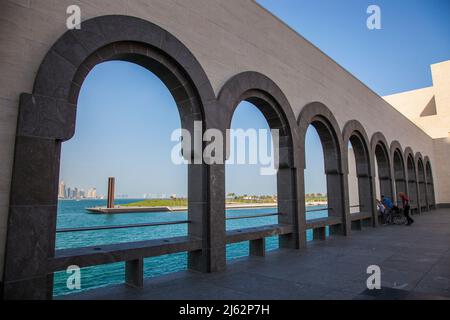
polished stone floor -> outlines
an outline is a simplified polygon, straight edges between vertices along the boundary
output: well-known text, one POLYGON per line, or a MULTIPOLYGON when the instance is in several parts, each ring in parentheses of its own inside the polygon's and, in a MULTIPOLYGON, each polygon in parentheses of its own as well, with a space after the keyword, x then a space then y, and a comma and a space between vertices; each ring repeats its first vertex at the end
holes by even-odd
POLYGON ((378 228, 369 228, 353 232, 351 237, 335 237, 325 241, 308 243, 308 248, 304 250, 278 250, 269 252, 265 258, 256 257, 244 258, 229 263, 225 272, 210 274, 183 272, 147 280, 143 289, 133 289, 121 284, 92 290, 79 294, 66 296, 65 299, 235 299, 431 299, 450 299, 450 209, 440 209, 414 217, 416 223, 411 226, 382 226, 378 228), (380 265, 382 290, 367 290, 366 281, 369 276, 366 272, 368 265, 380 265))

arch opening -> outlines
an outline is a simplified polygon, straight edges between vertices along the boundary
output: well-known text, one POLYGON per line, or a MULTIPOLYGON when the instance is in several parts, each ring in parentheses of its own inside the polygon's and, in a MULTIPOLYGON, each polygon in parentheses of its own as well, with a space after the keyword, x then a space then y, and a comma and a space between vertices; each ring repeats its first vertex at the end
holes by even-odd
MULTIPOLYGON (((89 227, 111 227, 122 225, 188 220, 187 211, 115 214, 88 213, 87 209, 107 206, 107 177, 114 177, 116 182, 113 204, 114 209, 131 209, 137 206, 144 207, 166 206, 173 207, 187 207, 187 164, 175 164, 172 160, 182 161, 181 155, 178 159, 171 159, 172 134, 181 128, 180 115, 177 105, 169 90, 155 74, 134 63, 115 60, 97 64, 85 78, 77 102, 77 124, 74 137, 62 143, 61 150, 59 196, 57 219, 57 229, 89 227)), ((56 248, 61 249, 104 245, 182 236, 187 236, 187 224, 126 229, 107 229, 73 233, 56 233, 56 248)), ((124 268, 122 263, 83 268, 83 290, 119 282, 124 278, 124 268), (109 277, 102 277, 106 272, 109 277)), ((146 277, 178 271, 187 268, 186 253, 145 259, 143 265, 146 277)), ((66 286, 66 272, 57 272, 54 276, 53 295, 72 293, 66 286)))
MULTIPOLYGON (((305 212, 307 221, 315 219, 328 217, 329 213, 327 209, 328 205, 327 186, 327 179, 325 171, 325 165, 324 148, 322 144, 320 136, 316 128, 312 124, 307 128, 305 143, 305 168, 304 172, 305 194, 305 212)), ((309 241, 313 239, 313 234, 312 230, 307 230, 307 240, 309 241)), ((327 235, 329 235, 329 231, 327 228, 327 235)))
POLYGON ((391 179, 389 158, 389 154, 386 147, 383 142, 378 142, 375 147, 375 168, 376 174, 374 175, 378 178, 376 185, 376 197, 380 200, 382 195, 390 197, 393 195, 391 183, 391 179))
POLYGON ((355 131, 349 138, 348 149, 349 191, 349 200, 350 214, 359 213, 373 213, 373 200, 371 181, 371 171, 369 159, 369 151, 364 139, 359 132, 355 131))
MULTIPOLYGON (((272 235, 278 235, 278 246, 282 248, 299 248, 304 240, 299 231, 298 208, 298 200, 296 180, 297 170, 294 158, 294 141, 297 137, 295 119, 290 106, 282 91, 271 79, 260 73, 250 71, 237 74, 227 81, 220 91, 218 97, 218 104, 221 108, 220 120, 217 120, 229 141, 229 131, 236 108, 243 102, 249 103, 258 109, 271 131, 274 144, 273 153, 275 160, 277 212, 276 219, 277 224, 269 227, 272 235)), ((265 237, 250 241, 249 255, 264 255, 265 237)), ((228 232, 228 242, 232 241, 234 233, 245 232, 241 229, 232 233, 228 232)), ((242 242, 237 240, 230 243, 242 242)), ((263 229, 256 229, 257 233, 263 229)), ((230 154, 226 154, 227 159, 230 154)))
MULTIPOLYGON (((229 133, 229 153, 225 163, 226 219, 226 231, 278 224, 278 202, 277 171, 275 167, 275 151, 271 129, 266 117, 268 109, 259 109, 251 100, 261 107, 268 106, 255 99, 248 99, 239 103, 233 113, 229 133), (245 217, 258 216, 255 218, 245 218, 245 217)), ((227 261, 249 255, 250 245, 248 241, 226 245, 227 261)), ((267 237, 264 245, 266 251, 273 250, 279 247, 278 236, 267 237)), ((272 122, 272 126, 278 127, 278 125, 272 122)))
POLYGON ((418 185, 417 181, 416 170, 414 162, 414 159, 410 153, 407 158, 408 183, 409 199, 410 199, 411 209, 413 211, 417 211, 419 208, 419 200, 418 185))
POLYGON ((397 203, 397 205, 400 205, 398 197, 398 194, 401 192, 406 193, 406 180, 404 166, 402 153, 399 149, 395 149, 393 156, 393 163, 394 177, 395 195, 394 199, 396 199, 397 203))
MULTIPOLYGON (((299 116, 298 121, 300 128, 300 138, 306 143, 307 132, 309 128, 314 128, 317 133, 318 139, 318 144, 321 144, 322 148, 323 168, 325 176, 326 194, 326 212, 320 214, 330 222, 329 228, 327 224, 325 231, 320 228, 313 232, 314 238, 321 239, 331 234, 346 234, 347 230, 347 219, 345 211, 345 199, 342 160, 342 141, 339 128, 336 121, 329 110, 322 104, 316 102, 306 105, 299 116)), ((311 210, 305 209, 307 221, 314 224, 314 220, 318 218, 310 214, 311 210)), ((307 176, 306 166, 307 162, 305 161, 305 166, 304 185, 307 186, 307 181, 305 180, 307 176)), ((308 156, 308 151, 304 145, 306 156, 308 156)), ((318 210, 323 211, 323 209, 318 210)))
MULTIPOLYGON (((97 17, 83 22, 83 29, 77 32, 67 31, 49 50, 37 73, 32 94, 22 93, 20 103, 20 112, 16 140, 16 155, 12 174, 11 195, 25 195, 11 198, 10 206, 24 209, 10 210, 8 235, 6 252, 9 257, 16 256, 6 262, 4 281, 14 286, 5 286, 4 296, 29 299, 43 299, 52 297, 53 272, 62 266, 50 267, 47 261, 54 258, 55 254, 59 170, 62 142, 71 139, 75 130, 76 106, 82 84, 91 70, 100 63, 119 60, 138 64, 155 74, 170 92, 178 107, 182 128, 187 129, 193 137, 194 120, 203 121, 206 113, 204 108, 210 108, 206 101, 214 101, 214 92, 202 68, 187 48, 168 32, 147 21, 132 17, 116 15, 97 17), (32 258, 37 268, 22 269, 19 262, 32 258), (34 208, 42 214, 31 216, 25 211, 25 207, 34 208), (25 224, 35 231, 31 233, 20 226, 25 224), (36 151, 32 154, 28 153, 31 147, 36 151), (38 113, 39 117, 29 116, 38 113), (36 247, 42 248, 35 253, 36 247)), ((220 258, 223 247, 216 238, 210 237, 211 221, 217 215, 209 214, 210 208, 209 203, 218 199, 210 199, 204 189, 211 179, 210 170, 202 163, 197 165, 189 164, 187 177, 188 185, 187 213, 189 221, 187 229, 187 236, 203 240, 188 248, 187 268, 203 272, 221 268, 223 264, 220 258)), ((140 256, 133 260, 132 272, 139 273, 140 256)), ((125 260, 124 253, 113 257, 112 262, 125 260)), ((116 244, 128 253, 128 249, 116 244)))

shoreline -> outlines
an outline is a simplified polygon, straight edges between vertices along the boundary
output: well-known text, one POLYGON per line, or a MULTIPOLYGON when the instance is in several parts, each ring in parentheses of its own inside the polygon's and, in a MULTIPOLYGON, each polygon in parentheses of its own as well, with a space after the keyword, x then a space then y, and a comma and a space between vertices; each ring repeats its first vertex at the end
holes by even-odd
MULTIPOLYGON (((189 209, 185 206, 181 207, 159 206, 160 207, 122 207, 119 205, 112 208, 100 207, 88 208, 85 209, 90 213, 105 214, 137 213, 167 212, 179 212, 186 211, 189 209)), ((229 203, 225 205, 225 209, 244 209, 267 208, 277 208, 277 203, 229 203)), ((327 205, 327 202, 323 201, 317 202, 309 202, 305 203, 305 207, 311 207, 316 206, 327 205)))

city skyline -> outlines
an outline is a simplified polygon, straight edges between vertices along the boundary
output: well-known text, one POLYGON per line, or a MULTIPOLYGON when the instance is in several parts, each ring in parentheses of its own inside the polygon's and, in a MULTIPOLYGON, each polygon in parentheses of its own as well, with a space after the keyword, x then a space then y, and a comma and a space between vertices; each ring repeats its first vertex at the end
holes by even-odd
MULTIPOLYGON (((76 187, 70 187, 64 181, 60 181, 58 191, 58 199, 104 199, 107 197, 103 194, 97 194, 97 188, 95 187, 86 188, 76 187)), ((184 195, 158 193, 143 193, 142 196, 136 195, 118 194, 114 197, 118 199, 124 198, 135 199, 157 199, 180 198, 188 198, 184 195)), ((229 192, 226 194, 226 198, 239 197, 249 197, 247 198, 256 197, 270 197, 275 198, 278 196, 275 194, 263 194, 259 195, 253 194, 238 194, 233 192, 229 192)), ((325 196, 328 194, 319 192, 317 193, 305 193, 305 197, 318 197, 325 196)))
MULTIPOLYGON (((84 188, 80 187, 70 187, 64 181, 60 181, 58 191, 58 199, 104 199, 107 197, 103 194, 97 194, 97 188, 95 187, 84 188), (71 195, 71 191, 76 193, 71 195)), ((157 199, 180 198, 188 198, 184 195, 157 193, 144 193, 140 195, 117 194, 114 198, 121 199, 119 198, 140 199, 157 199)), ((262 194, 258 195, 254 194, 240 194, 232 192, 228 192, 226 195, 227 198, 234 197, 271 197, 275 198, 278 196, 275 194, 262 194)), ((305 193, 305 196, 318 197, 322 196, 326 196, 326 193, 305 193)))
POLYGON ((61 199, 82 199, 80 198, 93 199, 102 198, 103 196, 104 195, 99 195, 98 196, 96 187, 83 188, 77 187, 69 187, 64 181, 60 181, 59 183, 58 192, 58 198, 61 199))

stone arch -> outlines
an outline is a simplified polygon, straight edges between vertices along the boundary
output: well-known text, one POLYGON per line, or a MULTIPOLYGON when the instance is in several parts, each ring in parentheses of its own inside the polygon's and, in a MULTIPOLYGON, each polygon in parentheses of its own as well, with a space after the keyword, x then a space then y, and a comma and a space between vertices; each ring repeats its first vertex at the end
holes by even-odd
POLYGON ((417 152, 415 156, 415 161, 417 169, 417 173, 419 190, 419 206, 421 210, 421 212, 426 211, 427 211, 428 207, 427 200, 427 188, 425 174, 425 170, 422 153, 418 152, 417 152))
POLYGON ((418 204, 419 202, 418 183, 417 174, 417 169, 414 158, 414 152, 410 147, 406 147, 404 153, 404 157, 406 164, 407 180, 407 184, 408 194, 410 201, 412 211, 417 210, 419 213, 420 207, 418 204))
MULTIPOLYGON (((52 275, 47 277, 48 261, 55 255, 55 238, 57 203, 57 191, 61 143, 71 138, 75 131, 77 97, 84 79, 92 68, 99 63, 112 60, 123 60, 136 63, 155 73, 165 84, 173 95, 180 112, 182 126, 192 132, 194 120, 204 120, 215 99, 214 92, 202 67, 187 47, 167 31, 145 20, 129 16, 114 15, 97 17, 83 22, 81 30, 71 30, 64 33, 49 50, 39 68, 35 80, 32 94, 22 94, 20 101, 11 190, 11 196, 5 270, 5 298, 30 298, 41 299, 51 297, 52 275), (25 268, 22 261, 27 261, 25 268)), ((189 202, 189 235, 202 238, 203 249, 189 255, 189 267, 201 271, 211 271, 220 267, 220 263, 212 263, 211 256, 215 255, 214 251, 223 252, 214 241, 208 226, 214 225, 207 205, 198 207, 197 203, 208 203, 215 200, 204 192, 212 175, 204 164, 188 166, 189 202)))
POLYGON ((392 198, 393 196, 392 182, 391 167, 391 163, 390 152, 388 148, 388 144, 386 139, 381 132, 377 132, 372 135, 371 141, 371 152, 374 165, 372 171, 373 176, 375 176, 375 169, 376 163, 378 168, 378 177, 380 189, 380 194, 388 196, 392 198))
POLYGON ((297 127, 292 109, 286 97, 279 87, 269 78, 261 73, 249 71, 235 75, 224 84, 218 96, 219 115, 217 119, 218 126, 227 134, 226 130, 230 128, 233 115, 240 102, 245 101, 249 102, 256 106, 264 116, 271 130, 279 129, 279 150, 274 150, 278 157, 277 187, 278 207, 278 220, 280 224, 286 224, 294 226, 294 233, 280 236, 280 248, 298 248, 305 244, 304 232, 299 232, 299 226, 304 224, 298 214, 297 171, 297 158, 294 147, 297 143, 297 127))
POLYGON ((404 156, 402 148, 399 142, 395 140, 391 142, 390 149, 390 153, 392 161, 392 176, 394 180, 394 190, 395 188, 394 198, 398 203, 398 193, 400 192, 407 193, 406 177, 404 156))
POLYGON ((431 162, 428 156, 425 156, 424 160, 425 166, 425 177, 427 189, 427 201, 429 208, 431 208, 435 209, 436 207, 435 197, 434 184, 433 173, 432 169, 431 162))
MULTIPOLYGON (((346 154, 343 158, 347 163, 343 165, 347 175, 349 170, 348 165, 348 149, 346 146, 351 143, 355 155, 356 163, 356 170, 358 182, 358 191, 360 208, 360 212, 370 212, 372 215, 372 221, 376 222, 376 218, 377 216, 373 183, 372 172, 373 163, 370 154, 370 146, 367 134, 364 128, 360 122, 356 120, 350 120, 345 124, 343 131, 343 147, 346 154)), ((348 214, 351 212, 348 208, 348 214)))
MULTIPOLYGON (((307 129, 311 124, 317 131, 321 141, 323 149, 328 199, 329 215, 337 218, 342 219, 342 224, 337 227, 329 231, 335 233, 347 234, 350 229, 350 220, 346 213, 346 209, 349 205, 346 203, 347 195, 347 190, 346 179, 344 182, 344 175, 345 171, 343 158, 344 152, 341 132, 338 124, 332 112, 323 104, 319 102, 312 102, 305 106, 300 113, 297 121, 299 128, 299 147, 304 149, 307 129)), ((304 152, 300 162, 303 168, 305 168, 305 155, 304 152)), ((303 185, 304 191, 304 178, 298 182, 303 185)))

